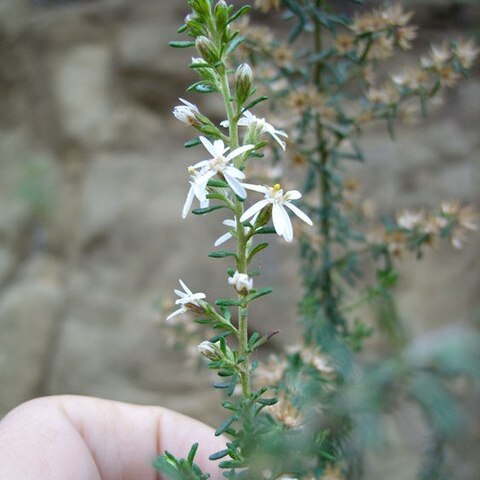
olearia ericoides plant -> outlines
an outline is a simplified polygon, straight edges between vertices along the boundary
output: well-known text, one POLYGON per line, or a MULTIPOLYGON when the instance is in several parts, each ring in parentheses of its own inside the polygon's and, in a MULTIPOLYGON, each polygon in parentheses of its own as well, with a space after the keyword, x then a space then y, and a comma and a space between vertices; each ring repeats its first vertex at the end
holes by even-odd
MULTIPOLYGON (((435 47, 417 66, 389 77, 380 66, 399 49, 409 49, 417 30, 409 24, 412 15, 397 4, 351 16, 336 10, 337 2, 322 0, 257 0, 254 5, 264 12, 286 6, 285 18, 295 22, 287 43, 278 42, 267 29, 248 28, 242 19, 249 10, 248 5, 236 11, 223 1, 189 0, 192 11, 179 31, 188 33, 190 40, 170 43, 177 48, 195 47, 198 53, 189 66, 201 77, 187 91, 222 96, 226 120, 218 126, 186 99, 173 111, 176 118, 200 132, 186 147, 204 146, 211 158, 190 166, 190 188, 181 215, 186 218, 195 200, 200 206, 191 212, 200 216, 217 210, 228 211, 227 232, 214 242, 217 247, 228 241, 236 242, 235 250, 215 250, 208 256, 233 260, 233 267, 226 271, 237 296, 208 302, 204 293, 193 293, 182 281, 176 302, 180 307, 166 318, 172 326, 184 325, 189 314, 212 335, 209 341, 201 341, 197 348, 223 380, 214 385, 228 394, 222 404, 230 413, 215 434, 230 436, 226 448, 210 457, 219 462, 227 479, 321 479, 334 480, 363 478, 363 453, 369 437, 382 438, 378 418, 404 397, 421 406, 433 434, 419 476, 422 480, 442 478, 443 448, 457 416, 454 403, 443 382, 455 374, 478 374, 478 339, 470 338, 459 345, 422 354, 412 345, 396 311, 392 290, 397 280, 396 261, 409 250, 421 256, 425 248, 440 238, 449 238, 456 248, 463 244, 467 231, 476 229, 474 210, 454 202, 444 202, 437 211, 402 211, 397 217, 372 226, 364 204, 352 196, 358 185, 345 175, 350 161, 363 161, 363 153, 356 139, 370 123, 384 121, 393 137, 396 120, 409 119, 417 101, 423 114, 444 88, 454 86, 472 65, 478 51, 473 42, 461 40, 435 47), (271 292, 269 288, 255 290, 251 260, 269 245, 260 236, 276 233, 290 243, 295 235, 299 240, 305 294, 301 303, 304 345, 296 346, 260 365, 251 360, 252 354, 271 337, 249 332, 249 303, 271 292), (279 165, 284 149, 293 162, 306 168, 302 209, 291 202, 303 197, 298 190, 283 191, 276 168, 272 184, 254 185, 245 177, 254 178, 256 159, 271 153, 279 165), (380 328, 390 341, 391 355, 365 366, 355 358, 374 329, 354 317, 359 307, 373 303, 378 308, 380 328), (258 65, 258 78, 269 97, 271 109, 284 120, 288 135, 252 113, 252 109, 268 98, 257 93, 252 66, 258 65), (374 259, 375 283, 359 293, 358 279, 364 275, 361 257, 369 255, 374 259), (246 208, 247 190, 263 194, 263 199, 246 208), (304 222, 293 228, 287 208, 304 222), (238 322, 233 320, 232 309, 236 309, 238 322)), ((208 479, 194 463, 196 444, 187 459, 178 459, 166 451, 154 464, 162 472, 176 479, 208 479)))
MULTIPOLYGON (((271 292, 270 288, 255 289, 252 282, 256 272, 251 272, 251 262, 258 253, 268 247, 268 243, 255 241, 260 235, 277 234, 290 243, 293 238, 293 226, 287 211, 291 211, 310 227, 313 221, 292 202, 302 197, 298 190, 284 191, 279 183, 272 186, 246 183, 245 164, 252 157, 261 157, 263 149, 271 138, 284 150, 286 134, 249 111, 265 97, 254 98, 255 90, 252 70, 246 62, 232 71, 231 55, 243 39, 229 26, 233 21, 248 11, 248 6, 236 11, 223 0, 213 3, 209 0, 191 0, 189 4, 192 10, 180 32, 186 31, 194 40, 171 42, 171 46, 179 48, 195 47, 200 56, 192 59, 190 67, 196 70, 200 78, 188 91, 221 94, 225 107, 226 120, 218 127, 198 110, 194 104, 182 99, 173 112, 179 120, 197 129, 201 135, 187 144, 188 148, 203 144, 210 157, 189 167, 190 186, 182 213, 183 219, 187 216, 195 199, 199 202, 199 208, 192 210, 195 215, 204 215, 220 209, 228 211, 230 218, 223 222, 230 230, 215 242, 215 247, 231 239, 236 241, 236 250, 214 250, 209 256, 215 258, 232 258, 234 267, 227 270, 229 283, 236 293, 235 298, 221 298, 211 304, 204 293, 193 293, 181 279, 182 290, 176 290, 178 308, 166 318, 168 322, 185 313, 193 313, 196 322, 217 331, 217 335, 197 345, 199 352, 209 360, 209 367, 217 372, 223 381, 214 385, 225 390, 229 399, 222 404, 231 414, 216 431, 216 435, 229 434, 232 438, 225 450, 212 455, 212 460, 224 459, 219 465, 226 470, 226 478, 260 478, 251 460, 252 452, 257 456, 262 438, 282 426, 270 417, 260 415, 263 409, 276 403, 276 397, 266 395, 268 388, 252 389, 251 373, 255 366, 250 361, 251 354, 268 341, 271 335, 250 334, 248 327, 249 304, 271 292), (263 198, 245 209, 247 190, 263 194, 263 198), (238 324, 233 324, 231 309, 238 308, 238 324), (241 392, 239 398, 232 397, 238 385, 241 392), (234 337, 237 343, 230 343, 230 337, 234 337)), ((167 452, 155 461, 156 468, 174 478, 197 479, 209 478, 193 463, 196 448, 194 444, 188 459, 177 459, 167 452)))

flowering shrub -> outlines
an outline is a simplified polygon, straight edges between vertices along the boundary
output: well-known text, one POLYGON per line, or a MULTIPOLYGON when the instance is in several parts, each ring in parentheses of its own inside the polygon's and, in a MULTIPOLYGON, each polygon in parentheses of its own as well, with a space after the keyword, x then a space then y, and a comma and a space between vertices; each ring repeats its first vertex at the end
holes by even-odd
MULTIPOLYGON (((444 479, 443 451, 455 426, 455 403, 445 381, 453 375, 479 373, 478 339, 472 336, 457 345, 420 353, 413 348, 396 311, 392 290, 398 277, 395 265, 410 251, 421 257, 427 247, 442 239, 449 239, 454 247, 461 248, 470 230, 477 230, 476 216, 471 207, 445 201, 437 211, 404 211, 381 222, 372 221, 367 205, 356 198, 357 183, 344 175, 350 161, 364 161, 357 139, 370 124, 384 121, 391 136, 395 135, 395 123, 426 112, 430 103, 468 74, 479 51, 471 40, 458 40, 435 46, 417 64, 392 75, 379 67, 397 51, 410 49, 418 30, 409 23, 413 14, 397 3, 349 17, 328 0, 255 1, 255 6, 265 13, 285 7, 284 18, 294 24, 285 43, 263 27, 250 26, 247 19, 248 5, 237 10, 222 0, 189 0, 191 10, 179 32, 186 32, 190 39, 171 42, 172 47, 197 49, 190 65, 200 76, 187 92, 219 95, 223 99, 226 120, 217 125, 185 98, 173 111, 175 118, 198 131, 198 136, 186 143, 187 148, 204 147, 209 157, 189 167, 189 188, 182 213, 201 216, 219 210, 228 212, 223 224, 229 231, 212 242, 216 248, 227 243, 234 248, 213 250, 208 256, 230 261, 226 279, 232 294, 211 302, 205 293, 193 293, 181 279, 176 308, 166 319, 184 344, 195 340, 198 352, 221 379, 214 386, 227 392, 222 404, 229 414, 215 432, 228 438, 225 449, 212 455, 228 479, 362 479, 365 450, 382 414, 403 398, 418 403, 432 432, 419 479, 444 479), (270 245, 264 239, 272 234, 299 245, 304 292, 300 307, 304 342, 260 364, 251 356, 277 332, 261 335, 249 329, 249 306, 271 292, 251 268, 252 259, 270 245), (356 356, 374 329, 351 314, 361 306, 374 301, 379 308, 378 328, 389 340, 392 354, 370 363, 361 362, 356 356), (289 179, 278 180, 287 162, 305 169, 303 188, 287 189, 289 179), (252 183, 255 163, 271 160, 274 166, 261 183, 252 183), (372 283, 360 282, 363 257, 371 259, 376 276, 372 283), (269 115, 283 119, 282 125, 269 123, 257 110, 269 98, 269 115)), ((196 444, 187 459, 178 459, 167 452, 154 462, 157 469, 175 479, 208 479, 194 463, 196 444)))

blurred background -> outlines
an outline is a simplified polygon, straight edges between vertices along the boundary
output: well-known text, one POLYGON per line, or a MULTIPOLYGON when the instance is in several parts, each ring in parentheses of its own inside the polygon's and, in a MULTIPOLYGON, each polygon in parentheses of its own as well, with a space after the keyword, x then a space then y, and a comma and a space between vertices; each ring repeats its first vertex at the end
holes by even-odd
MULTIPOLYGON (((154 302, 170 295, 180 276, 194 291, 206 291, 211 299, 225 291, 223 265, 206 258, 213 242, 223 231, 217 216, 208 223, 193 215, 182 221, 180 214, 187 190, 187 166, 198 160, 198 152, 183 149, 182 144, 194 134, 172 117, 171 111, 195 76, 186 67, 191 52, 168 48, 186 12, 186 2, 154 0, 0 0, 0 417, 17 404, 35 396, 66 393, 98 396, 137 403, 162 404, 217 425, 220 408, 209 379, 188 367, 182 354, 167 347, 154 302)), ((383 129, 374 130, 362 140, 368 163, 351 171, 362 179, 364 190, 381 206, 379 213, 391 214, 403 208, 436 207, 442 200, 457 199, 480 207, 480 70, 449 94, 445 103, 425 124, 401 128, 394 144, 383 129)), ((480 235, 474 235, 460 253, 445 242, 418 263, 410 257, 402 262, 398 295, 400 310, 411 333, 421 341, 433 342, 439 333, 478 327, 480 323, 480 235)), ((278 243, 264 256, 266 283, 275 286, 274 296, 256 311, 253 322, 263 330, 280 329, 279 343, 292 343, 298 336, 294 322, 299 292, 295 248, 278 243)), ((478 34, 480 7, 479 1, 419 0, 407 4, 417 12, 415 20, 421 27, 417 55, 442 38, 478 34)), ((395 461, 371 478, 407 479, 414 478, 405 461, 417 447, 421 432, 397 438, 395 461)), ((185 97, 201 105, 203 110, 222 118, 218 104, 198 95, 185 97)), ((478 472, 471 462, 463 460, 457 479, 478 479, 478 472)), ((480 447, 480 426, 477 418, 468 434, 470 451, 480 447)))

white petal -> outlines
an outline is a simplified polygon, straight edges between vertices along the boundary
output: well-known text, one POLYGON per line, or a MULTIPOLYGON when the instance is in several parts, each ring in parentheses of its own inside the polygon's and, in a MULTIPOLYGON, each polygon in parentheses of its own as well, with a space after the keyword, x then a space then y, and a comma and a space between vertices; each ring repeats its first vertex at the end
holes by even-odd
POLYGON ((280 139, 278 135, 276 134, 279 132, 275 132, 274 130, 268 132, 278 143, 285 152, 286 147, 286 143, 280 139))
POLYGON ((192 168, 196 169, 200 168, 207 167, 210 165, 210 160, 203 160, 193 165, 192 168))
POLYGON ((188 295, 192 295, 192 292, 180 278, 179 281, 179 282, 184 290, 188 295))
POLYGON ((241 198, 246 198, 247 196, 246 190, 244 189, 242 185, 235 177, 231 176, 225 171, 223 173, 225 179, 236 195, 237 195, 241 198))
POLYGON ((194 111, 199 112, 198 107, 194 104, 187 101, 181 98, 178 99, 185 105, 193 110, 196 110, 194 111))
POLYGON ((286 211, 282 205, 274 204, 272 211, 272 218, 275 229, 278 234, 284 237, 287 242, 292 241, 293 237, 293 230, 291 222, 289 217, 286 211))
POLYGON ((223 225, 231 227, 236 228, 236 224, 235 220, 231 219, 227 219, 227 220, 222 221, 223 225))
POLYGON ((206 297, 206 295, 204 293, 200 292, 199 293, 191 294, 190 296, 190 300, 198 300, 205 299, 206 297))
POLYGON ((232 234, 228 232, 221 236, 215 241, 214 246, 217 247, 229 240, 231 238, 233 238, 232 234))
POLYGON ((268 188, 265 186, 263 186, 252 184, 243 183, 242 185, 248 190, 251 190, 256 191, 260 193, 264 193, 264 194, 268 192, 268 188))
POLYGON ((253 121, 257 120, 257 117, 254 115, 248 110, 247 110, 243 112, 243 116, 240 120, 244 119, 248 124, 253 122, 253 121))
POLYGON ((229 126, 229 121, 227 120, 225 120, 221 122, 220 125, 225 128, 228 128, 229 126))
POLYGON ((230 176, 241 179, 247 178, 243 172, 236 168, 232 166, 227 166, 223 171, 223 173, 227 173, 230 176))
POLYGON ((263 199, 253 205, 244 212, 240 219, 241 223, 252 217, 260 211, 266 206, 271 203, 268 199, 263 199))
POLYGON ((249 144, 237 148, 231 152, 230 153, 226 158, 228 161, 244 153, 249 150, 252 150, 255 146, 251 144, 249 144))
POLYGON ((194 190, 193 186, 191 186, 188 192, 187 197, 182 210, 182 218, 185 219, 191 207, 192 202, 194 197, 194 190))
POLYGON ((180 309, 178 309, 170 314, 170 315, 166 317, 166 321, 169 321, 176 316, 183 313, 186 313, 187 310, 182 306, 180 309))
POLYGON ((289 202, 285 202, 284 205, 294 212, 294 214, 306 223, 312 227, 313 223, 311 219, 302 211, 297 207, 289 202))
POLYGON ((301 198, 302 196, 302 194, 297 190, 291 190, 287 192, 285 196, 286 200, 290 201, 291 200, 296 200, 301 198))
POLYGON ((216 156, 214 148, 214 145, 206 138, 202 136, 198 137, 206 149, 213 157, 216 156))
POLYGON ((213 144, 214 153, 213 156, 215 157, 223 155, 225 152, 229 150, 229 147, 225 147, 225 145, 223 141, 221 140, 215 140, 213 144))

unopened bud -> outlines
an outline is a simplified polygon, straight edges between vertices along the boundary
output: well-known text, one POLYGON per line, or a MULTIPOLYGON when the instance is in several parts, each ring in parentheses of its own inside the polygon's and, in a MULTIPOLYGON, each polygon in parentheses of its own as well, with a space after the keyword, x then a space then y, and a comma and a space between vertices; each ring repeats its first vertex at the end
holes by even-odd
POLYGON ((243 104, 252 93, 252 87, 254 79, 253 74, 251 67, 248 64, 244 63, 237 68, 235 75, 235 89, 238 103, 243 104))
POLYGON ((198 51, 204 60, 211 64, 215 64, 218 58, 218 55, 214 46, 210 39, 204 36, 199 36, 196 40, 195 44, 198 51))
POLYGON ((220 357, 219 347, 215 344, 211 342, 207 341, 203 341, 198 345, 198 349, 201 354, 202 355, 210 360, 215 361, 219 359, 220 357))
POLYGON ((188 32, 191 36, 196 37, 205 34, 205 29, 198 15, 194 14, 188 14, 185 18, 184 22, 187 27, 188 32))
POLYGON ((223 0, 219 0, 215 6, 214 11, 214 17, 217 29, 221 34, 228 23, 228 8, 227 3, 223 0))
POLYGON ((233 286, 238 293, 243 295, 247 295, 251 291, 253 287, 253 279, 244 273, 239 273, 237 270, 232 277, 228 279, 228 283, 233 286))
POLYGON ((199 16, 203 18, 207 18, 209 16, 210 12, 210 5, 209 0, 191 0, 190 4, 194 12, 198 14, 199 16))
POLYGON ((200 115, 198 108, 193 104, 185 100, 180 99, 183 104, 175 107, 173 111, 174 116, 180 121, 185 124, 190 125, 195 127, 200 126, 201 123, 198 118, 200 115))

